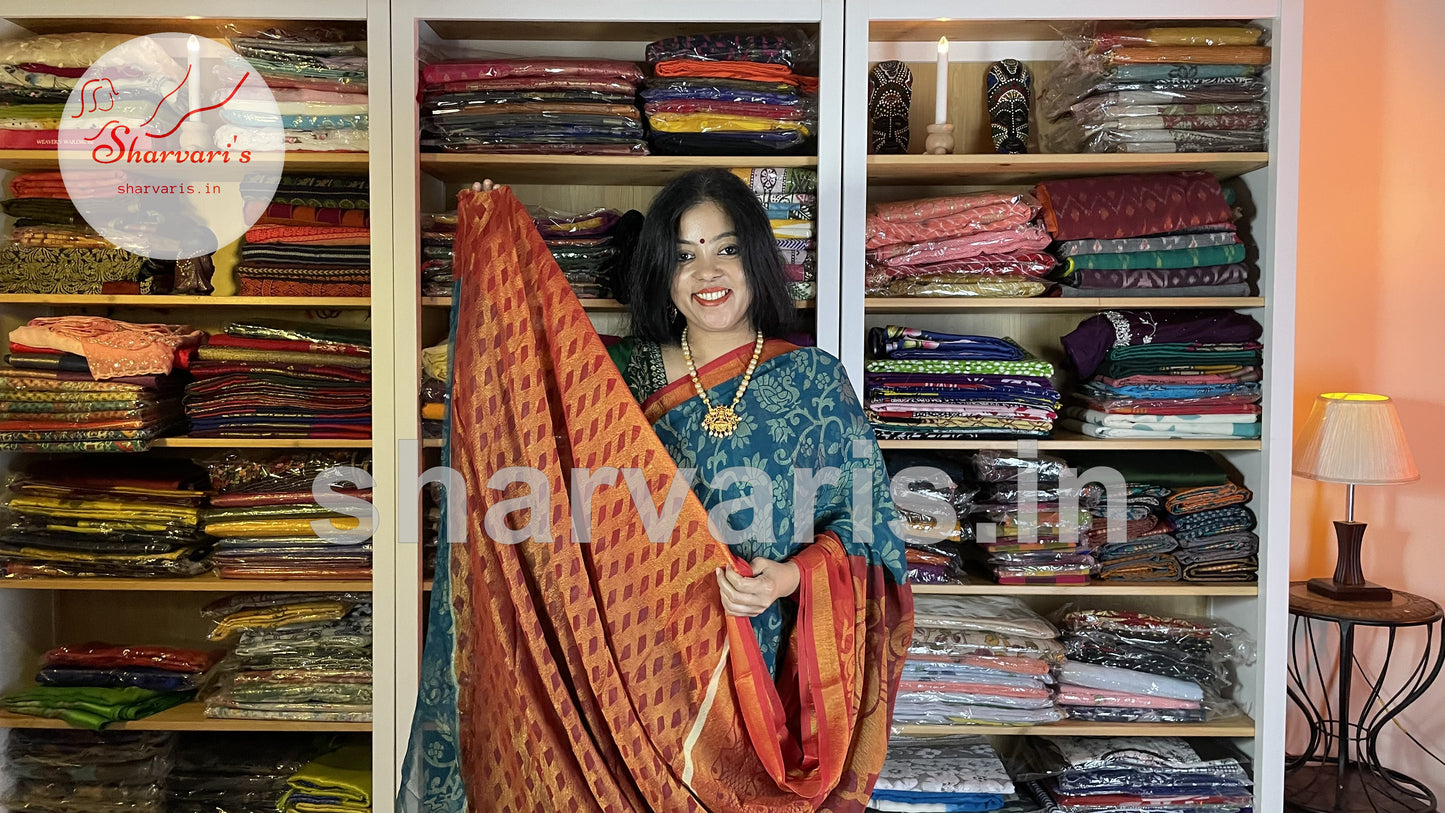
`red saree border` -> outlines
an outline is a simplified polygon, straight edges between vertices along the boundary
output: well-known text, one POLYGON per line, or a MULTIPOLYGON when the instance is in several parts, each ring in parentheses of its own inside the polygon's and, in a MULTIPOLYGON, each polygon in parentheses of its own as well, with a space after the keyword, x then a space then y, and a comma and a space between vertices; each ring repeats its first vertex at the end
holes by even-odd
MULTIPOLYGON (((698 370, 698 377, 705 390, 710 390, 744 374, 751 358, 753 343, 747 343, 708 363, 698 370)), ((654 423, 673 409, 697 396, 690 376, 685 376, 670 383, 647 399, 642 406, 645 416, 650 423, 654 423)), ((799 348, 799 346, 780 339, 766 339, 759 360, 759 365, 799 348)))

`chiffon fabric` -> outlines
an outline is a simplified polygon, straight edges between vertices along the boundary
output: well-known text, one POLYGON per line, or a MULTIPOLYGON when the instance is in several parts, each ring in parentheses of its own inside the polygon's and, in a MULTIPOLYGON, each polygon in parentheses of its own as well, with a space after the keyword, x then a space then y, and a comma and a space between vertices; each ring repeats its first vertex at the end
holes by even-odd
MULTIPOLYGON (((751 622, 720 613, 714 571, 727 563, 751 571, 707 531, 702 505, 685 487, 673 544, 654 544, 618 488, 596 495, 616 503, 593 513, 588 546, 545 538, 504 546, 485 536, 482 518, 499 495, 483 487, 499 469, 525 461, 542 467, 555 517, 571 517, 560 466, 637 466, 651 486, 667 491, 677 465, 628 390, 519 202, 502 191, 461 193, 457 245, 461 298, 454 310, 454 344, 449 453, 471 492, 466 545, 442 545, 432 602, 421 694, 402 798, 438 810, 616 809, 862 811, 870 796, 888 738, 890 698, 902 664, 886 653, 901 650, 912 626, 900 545, 886 563, 865 557, 847 520, 793 557, 804 572, 795 621, 775 684, 751 622), (816 625, 829 612, 836 630, 850 631, 848 645, 816 625), (786 722, 795 714, 808 722, 799 729, 786 722), (656 581, 639 603, 635 589, 656 581)), ((699 398, 676 387, 655 405, 670 434, 686 431, 690 447, 711 458, 729 441, 698 438, 699 398)), ((764 383, 810 353, 775 344, 749 392, 777 392, 764 383)), ((706 384, 731 392, 748 359, 737 354, 700 372, 706 384)), ((747 422, 767 420, 762 409, 747 422)))

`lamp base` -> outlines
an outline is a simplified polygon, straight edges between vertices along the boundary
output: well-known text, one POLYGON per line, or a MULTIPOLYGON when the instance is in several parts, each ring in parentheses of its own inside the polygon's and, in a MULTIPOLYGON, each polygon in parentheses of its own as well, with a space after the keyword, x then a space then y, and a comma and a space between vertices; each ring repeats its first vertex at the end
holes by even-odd
POLYGON ((1337 564, 1332 579, 1310 579, 1307 589, 1336 601, 1390 601, 1393 594, 1389 589, 1366 581, 1362 573, 1361 560, 1361 547, 1366 527, 1365 523, 1336 521, 1334 524, 1337 536, 1337 564))
POLYGON ((1307 589, 1311 592, 1322 595, 1331 600, 1338 601, 1376 601, 1387 602, 1392 600, 1394 594, 1389 588, 1367 581, 1359 585, 1349 585, 1336 582, 1332 579, 1316 578, 1308 580, 1307 589))

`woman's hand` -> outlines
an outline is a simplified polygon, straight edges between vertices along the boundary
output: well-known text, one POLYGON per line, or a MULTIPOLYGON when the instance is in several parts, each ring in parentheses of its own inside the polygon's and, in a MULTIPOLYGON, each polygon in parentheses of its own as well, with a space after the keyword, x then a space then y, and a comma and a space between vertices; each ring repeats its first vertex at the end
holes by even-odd
POLYGON ((731 567, 719 568, 716 572, 719 583, 723 607, 729 615, 753 618, 765 611, 778 599, 796 593, 800 582, 800 569, 793 562, 778 562, 762 558, 755 558, 749 563, 755 575, 751 577, 744 577, 731 567))
POLYGON ((502 184, 496 184, 490 179, 485 179, 480 182, 474 182, 471 189, 478 192, 491 191, 503 188, 502 184))

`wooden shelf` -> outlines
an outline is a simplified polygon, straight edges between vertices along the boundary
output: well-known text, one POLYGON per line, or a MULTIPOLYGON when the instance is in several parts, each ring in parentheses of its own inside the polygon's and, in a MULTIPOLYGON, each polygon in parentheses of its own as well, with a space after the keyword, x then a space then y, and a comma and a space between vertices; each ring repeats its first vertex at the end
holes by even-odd
POLYGON ((1064 40, 1084 32, 1084 22, 1067 20, 974 20, 941 18, 928 20, 871 20, 869 26, 868 39, 873 42, 917 42, 932 43, 945 36, 952 42, 1031 42, 1064 40))
POLYGON ((445 441, 440 438, 427 438, 422 440, 422 448, 441 448, 445 446, 445 441))
MULTIPOLYGON (((357 174, 369 172, 370 153, 324 152, 296 152, 286 154, 285 171, 302 173, 313 172, 340 174, 357 174)), ((58 152, 52 149, 42 150, 13 150, 0 150, 0 169, 20 172, 54 170, 59 169, 58 152)), ((177 31, 173 28, 162 28, 163 31, 177 31)), ((82 30, 91 31, 93 27, 88 26, 82 30)))
MULTIPOLYGON (((630 12, 618 13, 619 20, 568 20, 564 22, 549 19, 525 20, 430 20, 425 22, 438 38, 450 40, 520 40, 588 42, 628 42, 645 43, 680 34, 735 33, 740 29, 738 22, 691 22, 683 23, 628 19, 623 16, 630 12)), ((802 22, 793 25, 816 32, 817 24, 802 22)), ((531 9, 540 19, 547 16, 542 8, 531 9)), ((776 19, 781 22, 792 22, 796 17, 781 16, 776 19)), ((642 51, 639 46, 636 59, 640 61, 642 51)), ((786 15, 785 11, 779 10, 772 13, 786 15)), ((598 6, 606 14, 607 6, 598 6)))
POLYGON ((151 442, 151 448, 323 448, 372 448, 372 439, 259 438, 196 438, 181 436, 160 438, 151 442))
POLYGON ((870 184, 909 185, 1028 184, 1050 179, 1128 173, 1156 173, 1201 170, 1210 172, 1224 180, 1268 166, 1268 153, 1195 153, 1187 154, 1047 154, 1011 155, 972 154, 940 156, 918 155, 878 155, 867 157, 870 184))
POLYGON ((371 307, 370 297, 287 297, 231 296, 151 295, 69 295, 47 294, 0 294, 0 304, 44 305, 57 307, 74 306, 132 306, 157 309, 200 307, 217 308, 277 308, 319 310, 364 309, 371 307))
POLYGON ((1070 720, 1047 724, 1018 726, 978 724, 942 725, 898 724, 893 729, 898 736, 923 737, 963 734, 1051 736, 1090 736, 1094 737, 1135 736, 1213 737, 1246 738, 1255 736, 1255 722, 1246 715, 1202 723, 1104 723, 1070 720))
POLYGON ((798 156, 778 157, 754 156, 578 156, 423 153, 420 157, 420 171, 445 181, 473 182, 488 178, 507 184, 662 186, 675 176, 694 169, 747 167, 752 166, 817 167, 817 157, 798 156))
POLYGON ((363 580, 303 580, 223 579, 211 572, 200 576, 188 578, 129 578, 109 577, 91 578, 77 577, 73 578, 55 577, 19 579, 0 579, 0 590, 122 591, 133 592, 372 592, 372 582, 363 580))
POLYGON ((1086 297, 1074 298, 918 297, 866 297, 865 311, 871 313, 929 313, 983 310, 1032 311, 1086 311, 1122 309, 1201 308, 1214 309, 1249 309, 1265 307, 1264 297, 1170 297, 1110 298, 1086 297))
MULTIPOLYGON (((140 720, 115 724, 107 727, 106 731, 125 730, 179 731, 258 731, 281 732, 291 731, 306 732, 320 731, 337 732, 370 732, 372 727, 371 723, 350 723, 268 720, 246 720, 214 719, 205 717, 203 703, 189 702, 140 720)), ((0 728, 51 729, 70 729, 75 728, 62 720, 22 715, 0 711, 0 728)))
MULTIPOLYGON (((1147 438, 1101 439, 1057 429, 1050 438, 1035 440, 1040 450, 1084 450, 1107 451, 1130 450, 1258 450, 1263 447, 1259 439, 1151 439, 1147 438)), ((881 449, 943 450, 1016 449, 1019 441, 1015 439, 983 440, 879 440, 881 449)))
POLYGON ((1036 595, 1059 596, 1187 596, 1205 597, 1234 596, 1254 597, 1258 595, 1258 584, 1199 584, 1176 582, 1135 583, 1099 581, 1084 585, 1005 585, 982 580, 978 580, 967 584, 957 585, 911 585, 914 595, 1004 595, 1023 596, 1036 595))

